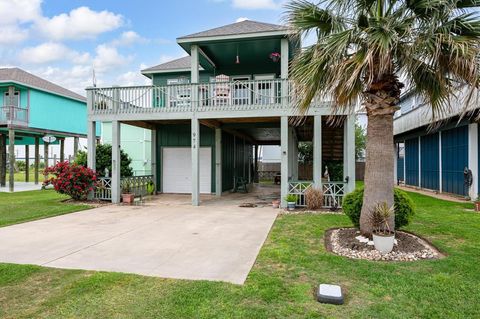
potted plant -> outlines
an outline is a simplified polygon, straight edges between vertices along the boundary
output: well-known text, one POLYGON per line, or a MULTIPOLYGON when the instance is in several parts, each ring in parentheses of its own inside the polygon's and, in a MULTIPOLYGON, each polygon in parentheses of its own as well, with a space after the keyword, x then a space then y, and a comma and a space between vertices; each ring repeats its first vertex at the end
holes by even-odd
POLYGON ((276 199, 272 200, 272 207, 275 208, 279 208, 280 206, 280 200, 276 199))
POLYGON ((480 210, 480 195, 478 195, 476 199, 474 201, 474 205, 475 211, 479 212, 480 210))
POLYGON ((295 209, 297 200, 297 196, 293 194, 289 194, 284 197, 286 198, 284 198, 287 203, 287 209, 291 211, 295 209))
POLYGON ((132 192, 131 194, 130 185, 127 181, 122 188, 122 199, 123 203, 129 204, 133 203, 134 199, 134 195, 132 192))
POLYGON ((270 57, 271 60, 276 63, 276 62, 280 61, 281 55, 280 53, 276 52, 272 52, 269 57, 270 57))
POLYGON ((148 183, 146 187, 147 192, 149 195, 153 195, 155 191, 155 184, 152 181, 148 182, 148 183))
POLYGON ((389 207, 386 202, 382 202, 384 203, 377 204, 371 213, 370 219, 373 229, 372 235, 375 249, 382 253, 388 253, 393 250, 395 235, 394 230, 391 230, 389 224, 389 220, 393 214, 393 206, 389 207))

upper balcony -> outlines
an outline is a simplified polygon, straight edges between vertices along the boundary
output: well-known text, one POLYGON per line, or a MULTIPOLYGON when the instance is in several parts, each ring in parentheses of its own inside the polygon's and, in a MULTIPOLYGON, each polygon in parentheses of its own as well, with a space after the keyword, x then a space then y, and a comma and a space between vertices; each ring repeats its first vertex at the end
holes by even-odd
MULTIPOLYGON (((105 120, 118 119, 131 120, 137 116, 161 118, 190 118, 194 112, 198 118, 208 118, 213 116, 230 117, 255 116, 269 116, 292 115, 294 110, 292 106, 296 95, 291 81, 283 79, 267 80, 231 81, 225 82, 190 84, 179 84, 163 86, 145 86, 123 87, 93 88, 87 88, 90 117, 105 120)), ((316 99, 312 103, 311 113, 320 112, 324 114, 328 104, 316 99)))
POLYGON ((14 105, 2 105, 0 108, 0 125, 17 126, 28 126, 29 120, 29 108, 26 108, 14 105))

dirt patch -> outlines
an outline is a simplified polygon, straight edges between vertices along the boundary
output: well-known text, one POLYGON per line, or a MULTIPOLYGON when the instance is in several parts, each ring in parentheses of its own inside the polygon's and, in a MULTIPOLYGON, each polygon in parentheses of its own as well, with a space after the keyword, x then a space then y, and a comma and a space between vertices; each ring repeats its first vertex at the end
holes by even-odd
POLYGON ((111 205, 111 202, 106 201, 94 200, 76 200, 69 198, 71 199, 66 199, 61 201, 64 203, 78 205, 86 205, 90 206, 95 207, 95 208, 104 206, 111 205))
POLYGON ((335 253, 339 255, 355 259, 381 260, 386 261, 411 261, 423 259, 437 259, 443 256, 433 245, 415 234, 399 231, 395 232, 395 238, 396 242, 391 253, 382 254, 374 248, 373 241, 363 241, 357 228, 340 228, 338 229, 331 229, 326 232, 325 241, 325 245, 328 251, 335 253))

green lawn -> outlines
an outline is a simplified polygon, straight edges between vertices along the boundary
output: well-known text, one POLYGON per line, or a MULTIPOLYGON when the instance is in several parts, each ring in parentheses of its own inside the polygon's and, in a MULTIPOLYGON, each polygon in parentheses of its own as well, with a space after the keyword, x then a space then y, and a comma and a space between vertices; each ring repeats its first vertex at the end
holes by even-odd
POLYGON ((173 280, 115 273, 52 269, 34 266, 0 264, 0 317, 7 318, 295 318, 479 318, 480 276, 479 266, 480 256, 480 214, 471 212, 472 205, 441 201, 423 195, 410 193, 418 208, 418 214, 409 229, 428 238, 449 256, 441 260, 391 263, 350 260, 326 252, 323 245, 323 234, 327 228, 350 225, 349 219, 341 215, 286 215, 278 218, 245 284, 241 286, 217 282, 173 280), (346 305, 340 306, 319 304, 314 299, 314 290, 321 282, 342 284, 346 297, 346 305))
POLYGON ((61 202, 69 197, 61 195, 52 190, 43 190, 41 191, 34 191, 11 193, 0 193, 0 226, 4 226, 27 221, 83 210, 90 207, 86 205, 68 204, 61 202))
MULTIPOLYGON (((19 171, 21 172, 16 172, 14 175, 14 181, 17 182, 25 182, 25 177, 26 173, 23 171, 19 171)), ((29 171, 29 182, 34 182, 34 171, 35 170, 31 169, 29 171)), ((39 183, 42 183, 44 179, 44 175, 42 173, 43 169, 39 171, 39 183)), ((9 178, 9 174, 7 171, 6 177, 7 185, 8 185, 9 178)))

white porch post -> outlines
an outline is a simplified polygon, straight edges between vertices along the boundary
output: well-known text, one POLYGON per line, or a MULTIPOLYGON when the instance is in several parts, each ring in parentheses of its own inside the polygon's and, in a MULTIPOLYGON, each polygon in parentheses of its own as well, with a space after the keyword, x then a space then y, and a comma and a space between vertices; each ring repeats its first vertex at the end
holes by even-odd
POLYGON ((120 124, 118 120, 114 120, 111 124, 112 126, 112 170, 111 175, 112 179, 111 186, 111 191, 112 203, 120 203, 121 190, 120 188, 121 168, 120 145, 121 135, 120 128, 120 124))
MULTIPOLYGON (((9 160, 9 190, 10 192, 14 192, 14 177, 15 157, 15 133, 14 129, 11 128, 10 127, 8 131, 9 135, 9 144, 8 148, 9 160)), ((12 95, 9 96, 13 96, 13 93, 12 95)))
POLYGON ((88 121, 87 143, 87 166, 93 170, 96 170, 96 122, 94 121, 88 121))
POLYGON ((318 189, 322 189, 322 115, 314 115, 314 125, 313 148, 313 180, 315 185, 318 189))
POLYGON ((289 179, 288 173, 289 171, 289 150, 288 148, 289 144, 288 116, 282 116, 281 119, 281 198, 281 203, 282 207, 286 207, 287 204, 284 198, 288 193, 289 179))
POLYGON ((404 145, 404 149, 403 166, 403 177, 404 185, 407 185, 406 180, 406 140, 403 141, 404 145))
POLYGON ((152 128, 151 133, 151 173, 153 177, 153 181, 155 185, 155 194, 158 189, 157 178, 157 130, 152 128))
POLYGON ((191 123, 191 149, 192 171, 192 206, 198 206, 200 202, 200 197, 199 182, 200 178, 199 173, 200 173, 199 168, 199 158, 200 136, 200 124, 198 118, 192 118, 191 123))
POLYGON ((352 192, 355 188, 355 126, 355 115, 351 114, 352 115, 348 115, 344 125, 344 181, 346 177, 348 177, 348 181, 346 189, 346 193, 352 192))
POLYGON ((287 94, 288 96, 288 82, 287 82, 289 74, 289 43, 288 38, 284 38, 279 41, 281 41, 280 46, 281 51, 280 52, 281 57, 280 60, 280 76, 282 80, 281 89, 282 103, 283 105, 287 105, 288 101, 287 94))
MULTIPOLYGON (((198 45, 192 44, 194 45, 191 45, 190 53, 191 57, 191 83, 196 85, 199 81, 199 50, 198 45)), ((196 86, 192 86, 191 93, 191 100, 192 108, 193 106, 194 108, 198 101, 198 90, 196 86)))
POLYGON ((475 200, 478 196, 478 182, 479 178, 478 173, 479 173, 478 160, 478 123, 471 123, 468 127, 468 166, 472 173, 473 180, 472 185, 469 190, 469 196, 471 200, 475 200))
POLYGON ((215 131, 215 184, 216 196, 221 196, 222 192, 222 132, 220 128, 216 128, 215 131))

